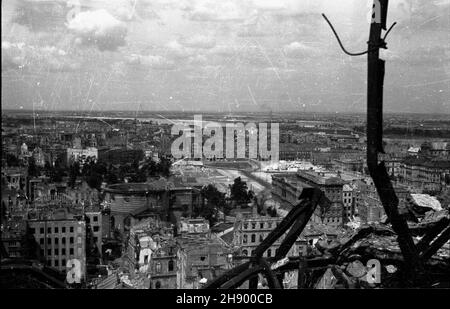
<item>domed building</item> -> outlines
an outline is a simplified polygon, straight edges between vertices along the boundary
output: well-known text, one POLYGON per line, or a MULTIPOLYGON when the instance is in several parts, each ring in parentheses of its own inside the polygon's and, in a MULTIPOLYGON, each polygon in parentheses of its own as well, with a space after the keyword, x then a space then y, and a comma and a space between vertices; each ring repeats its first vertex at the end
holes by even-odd
POLYGON ((111 214, 111 230, 118 229, 121 233, 129 231, 130 226, 140 219, 151 217, 167 221, 169 214, 170 190, 173 184, 164 179, 160 179, 153 182, 145 183, 123 183, 110 185, 104 189, 105 195, 105 201, 110 208, 111 214))
POLYGON ((27 147, 26 143, 23 143, 20 148, 20 155, 25 156, 26 154, 27 156, 29 152, 28 151, 28 145, 27 147))

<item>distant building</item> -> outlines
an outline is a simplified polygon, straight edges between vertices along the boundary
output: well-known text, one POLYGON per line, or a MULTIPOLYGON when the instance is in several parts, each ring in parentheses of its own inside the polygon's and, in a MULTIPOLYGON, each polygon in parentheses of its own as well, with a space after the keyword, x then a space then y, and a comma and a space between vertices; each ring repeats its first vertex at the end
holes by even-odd
POLYGON ((111 147, 126 147, 128 142, 128 133, 124 130, 117 129, 113 129, 112 131, 107 132, 106 136, 105 141, 106 146, 111 147))
POLYGON ((161 219, 176 224, 184 216, 190 216, 194 207, 200 205, 200 191, 194 186, 175 184, 162 178, 153 182, 141 183, 127 183, 111 185, 104 189, 106 203, 111 210, 111 220, 113 223, 113 229, 116 228, 122 231, 126 230, 133 220, 136 222, 143 218, 152 217, 161 219))
POLYGON ((127 259, 131 275, 137 270, 142 273, 147 273, 152 253, 160 247, 159 240, 159 234, 162 226, 160 221, 152 218, 148 218, 139 223, 132 226, 129 234, 127 246, 127 259))
POLYGON ((343 187, 343 199, 344 213, 347 220, 354 214, 354 203, 353 188, 349 184, 345 184, 343 187))
POLYGON ((74 163, 74 162, 78 162, 80 164, 81 168, 86 162, 89 159, 96 161, 98 158, 98 149, 94 147, 90 147, 88 148, 67 148, 67 165, 70 165, 74 163))
POLYGON ((40 246, 40 256, 44 258, 48 266, 55 268, 60 271, 65 273, 68 269, 68 265, 76 263, 80 264, 81 277, 82 281, 85 277, 86 271, 86 250, 85 246, 86 234, 86 223, 82 218, 70 215, 67 213, 60 218, 44 219, 34 219, 28 221, 31 232, 40 246))
MULTIPOLYGON (((261 216, 254 214, 246 217, 238 217, 235 223, 233 231, 233 239, 232 243, 234 248, 239 248, 232 259, 237 263, 243 263, 249 260, 249 258, 255 254, 255 250, 280 223, 284 219, 280 217, 261 216)), ((287 257, 302 256, 307 256, 312 255, 316 251, 315 246, 319 241, 336 239, 339 233, 339 229, 337 229, 332 226, 320 223, 310 221, 300 235, 295 241, 293 245, 286 254, 287 257)), ((284 288, 295 288, 297 285, 297 278, 298 272, 295 270, 285 274, 283 281, 284 288)), ((286 234, 274 242, 263 254, 264 257, 269 258, 275 257, 286 234)))
POLYGON ((2 232, 1 238, 2 246, 4 247, 7 254, 9 258, 23 258, 22 241, 22 235, 20 234, 16 235, 16 234, 2 232))
POLYGON ((85 181, 77 181, 72 188, 66 182, 58 183, 52 183, 47 177, 40 177, 29 180, 29 193, 30 199, 33 203, 35 205, 39 207, 44 207, 49 205, 68 206, 76 206, 83 207, 98 206, 99 200, 97 190, 89 187, 85 181))
POLYGON ((89 209, 85 211, 85 217, 86 215, 89 219, 89 223, 93 236, 93 241, 95 242, 98 249, 101 254, 102 250, 102 219, 102 214, 100 210, 95 211, 97 210, 94 209, 90 210, 89 209))
POLYGON ((109 164, 125 164, 137 161, 140 161, 144 159, 144 151, 141 149, 129 149, 124 147, 116 148, 110 148, 106 147, 99 150, 98 155, 99 153, 99 161, 108 163, 109 164))
POLYGON ((440 159, 445 159, 449 160, 450 158, 450 143, 448 142, 426 142, 421 145, 419 154, 422 156, 430 157, 440 159))
POLYGON ((420 151, 420 147, 412 147, 408 148, 407 152, 409 156, 417 157, 418 156, 420 151))
POLYGON ((333 162, 332 163, 338 171, 361 172, 363 172, 364 162, 362 159, 354 160, 356 159, 335 159, 331 161, 333 162))
POLYGON ((358 207, 359 211, 358 214, 361 219, 361 222, 366 223, 377 223, 381 221, 385 213, 383 206, 380 200, 376 196, 372 195, 368 195, 363 199, 361 203, 358 207))
POLYGON ((180 223, 179 231, 183 234, 175 239, 170 224, 155 219, 149 218, 131 227, 127 250, 128 263, 130 267, 130 275, 134 274, 136 269, 141 276, 149 279, 149 288, 154 289, 198 288, 201 279, 212 280, 229 268, 227 246, 217 239, 210 237, 208 225, 203 220, 187 219, 180 223))
POLYGON ((111 226, 113 230, 116 229, 123 233, 128 231, 133 224, 132 217, 151 218, 167 220, 169 208, 169 189, 170 183, 162 179, 149 183, 124 183, 111 185, 104 189, 105 194, 105 200, 111 211, 111 226), (145 215, 140 217, 140 214, 145 215))
POLYGON ((400 173, 400 168, 402 159, 401 158, 397 158, 391 157, 393 158, 388 158, 384 160, 386 168, 387 171, 390 176, 397 177, 400 173))
POLYGON ((1 191, 1 203, 3 213, 2 215, 6 217, 12 217, 15 213, 25 211, 26 207, 28 201, 26 196, 23 191, 15 188, 9 188, 5 186, 2 186, 1 191))
POLYGON ((192 184, 184 182, 174 181, 174 186, 170 188, 170 208, 171 222, 175 223, 180 221, 183 217, 187 217, 191 216, 195 208, 200 206, 202 200, 201 198, 200 189, 198 183, 192 184))
POLYGON ((173 241, 163 245, 159 248, 152 252, 149 266, 150 280, 150 289, 174 289, 181 288, 181 280, 183 271, 182 266, 183 264, 179 262, 178 253, 178 245, 173 241))
POLYGON ((179 267, 180 270, 179 279, 182 289, 198 289, 201 285, 200 281, 210 282, 232 267, 230 260, 231 249, 217 238, 210 238, 186 236, 187 237, 178 237, 177 242, 180 249, 178 254, 180 266, 179 267))
MULTIPOLYGON (((284 218, 254 215, 249 217, 236 220, 234 230, 233 245, 240 248, 240 255, 249 257, 253 255, 254 251, 281 221, 284 218)), ((273 245, 264 252, 263 256, 268 257, 274 257, 284 237, 280 237, 273 245)), ((288 255, 293 256, 298 255, 298 247, 293 245, 288 254, 288 255)))
POLYGON ((26 144, 27 143, 23 143, 20 148, 19 159, 20 159, 24 162, 22 163, 26 163, 28 162, 28 158, 32 156, 33 155, 29 152, 28 147, 26 144))
POLYGON ((26 168, 20 167, 9 167, 7 168, 2 168, 2 178, 5 178, 7 186, 10 188, 14 188, 18 190, 25 190, 26 188, 28 174, 26 168))
MULTIPOLYGON (((279 146, 279 152, 280 150, 279 159, 282 160, 310 160, 311 158, 311 152, 316 149, 317 145, 318 144, 296 144, 288 142, 284 143, 280 143, 279 146)), ((290 141, 290 136, 289 139, 290 141)))
POLYGON ((297 178, 295 173, 280 173, 272 175, 272 197, 280 206, 280 208, 288 212, 293 208, 299 203, 299 198, 303 188, 309 188, 310 186, 303 183, 297 178))
POLYGON ((45 154, 41 148, 39 147, 35 147, 32 153, 32 155, 35 161, 36 166, 41 167, 41 168, 45 166, 46 158, 45 159, 45 154))
POLYGON ((354 210, 354 215, 358 217, 359 217, 361 212, 365 212, 364 208, 365 206, 365 199, 370 189, 370 187, 366 182, 359 180, 358 180, 352 183, 353 190, 354 210))
POLYGON ((450 160, 434 160, 424 157, 416 158, 410 157, 405 159, 401 162, 399 176, 399 181, 403 184, 417 188, 423 191, 436 192, 440 192, 444 188, 450 186, 450 160))
POLYGON ((331 203, 330 209, 325 209, 320 206, 317 207, 311 219, 312 222, 323 223, 334 226, 342 226, 344 222, 344 208, 342 200, 343 198, 343 186, 345 182, 334 174, 330 174, 325 172, 320 172, 299 170, 296 174, 289 173, 277 174, 272 176, 272 195, 275 201, 281 205, 281 208, 288 211, 298 204, 300 195, 304 188, 316 187, 322 190, 331 203))
POLYGON ((365 156, 365 152, 361 150, 346 148, 331 148, 327 147, 329 148, 324 148, 316 150, 311 153, 311 162, 316 165, 332 166, 332 160, 344 160, 359 161, 364 160, 365 156))
POLYGON ((191 235, 193 236, 196 235, 203 237, 209 237, 210 231, 208 220, 207 220, 203 218, 181 218, 181 219, 178 223, 178 234, 182 236, 191 235))
MULTIPOLYGON (((354 184, 354 204, 355 214, 359 217, 362 223, 371 223, 378 222, 382 221, 386 214, 382 203, 379 197, 378 193, 373 185, 368 185, 361 181, 354 184)), ((405 186, 395 185, 394 189, 399 200, 399 209, 404 209, 405 204, 410 195, 409 191, 405 186)))
POLYGON ((2 245, 6 252, 9 258, 23 258, 24 253, 23 242, 26 231, 26 224, 25 220, 21 217, 14 218, 14 217, 6 222, 2 222, 1 239, 2 245))

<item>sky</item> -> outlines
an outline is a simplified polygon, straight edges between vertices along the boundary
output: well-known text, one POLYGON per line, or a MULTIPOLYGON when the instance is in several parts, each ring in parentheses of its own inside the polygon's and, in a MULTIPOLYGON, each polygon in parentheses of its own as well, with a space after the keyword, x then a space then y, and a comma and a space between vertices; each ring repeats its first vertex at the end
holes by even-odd
MULTIPOLYGON (((45 0, 2 0, 2 109, 98 111, 120 110, 141 111, 210 111, 232 113, 247 111, 270 112, 364 112, 366 108, 366 56, 351 57, 343 53, 321 13, 327 14, 349 52, 366 51, 370 24, 368 19, 373 0, 45 0)), ((381 57, 387 61, 384 92, 384 111, 389 112, 422 113, 450 113, 450 0, 390 0, 387 25, 398 22, 387 38, 388 49, 381 52, 381 57)))

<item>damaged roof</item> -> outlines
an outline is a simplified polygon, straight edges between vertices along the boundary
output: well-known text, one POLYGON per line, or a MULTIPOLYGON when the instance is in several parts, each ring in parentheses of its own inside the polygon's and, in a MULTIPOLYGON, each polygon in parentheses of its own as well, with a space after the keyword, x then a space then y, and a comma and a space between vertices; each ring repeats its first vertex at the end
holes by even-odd
POLYGON ((412 203, 413 201, 415 205, 422 207, 430 208, 436 211, 438 211, 442 210, 441 203, 434 197, 427 194, 410 194, 412 199, 412 203))

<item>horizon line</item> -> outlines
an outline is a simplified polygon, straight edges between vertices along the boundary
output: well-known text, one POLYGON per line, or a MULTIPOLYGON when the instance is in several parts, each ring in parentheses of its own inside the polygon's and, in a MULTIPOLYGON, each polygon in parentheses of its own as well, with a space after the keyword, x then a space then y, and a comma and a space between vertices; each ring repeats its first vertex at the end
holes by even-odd
MULTIPOLYGON (((368 113, 365 111, 314 111, 288 110, 284 111, 254 111, 248 110, 236 112, 217 111, 211 110, 186 111, 174 110, 141 110, 140 113, 203 113, 228 114, 232 116, 238 116, 239 113, 244 113, 265 114, 269 115, 272 114, 286 114, 290 113, 307 114, 344 114, 363 115, 368 113)), ((30 109, 5 108, 1 108, 1 111, 10 112, 43 112, 54 113, 58 112, 73 113, 83 113, 87 112, 92 113, 104 113, 113 112, 132 113, 136 113, 136 111, 130 110, 75 110, 65 109, 49 111, 50 110, 30 109)), ((426 115, 450 115, 450 111, 448 112, 417 112, 411 111, 405 112, 391 111, 387 111, 382 114, 403 114, 426 115)))

